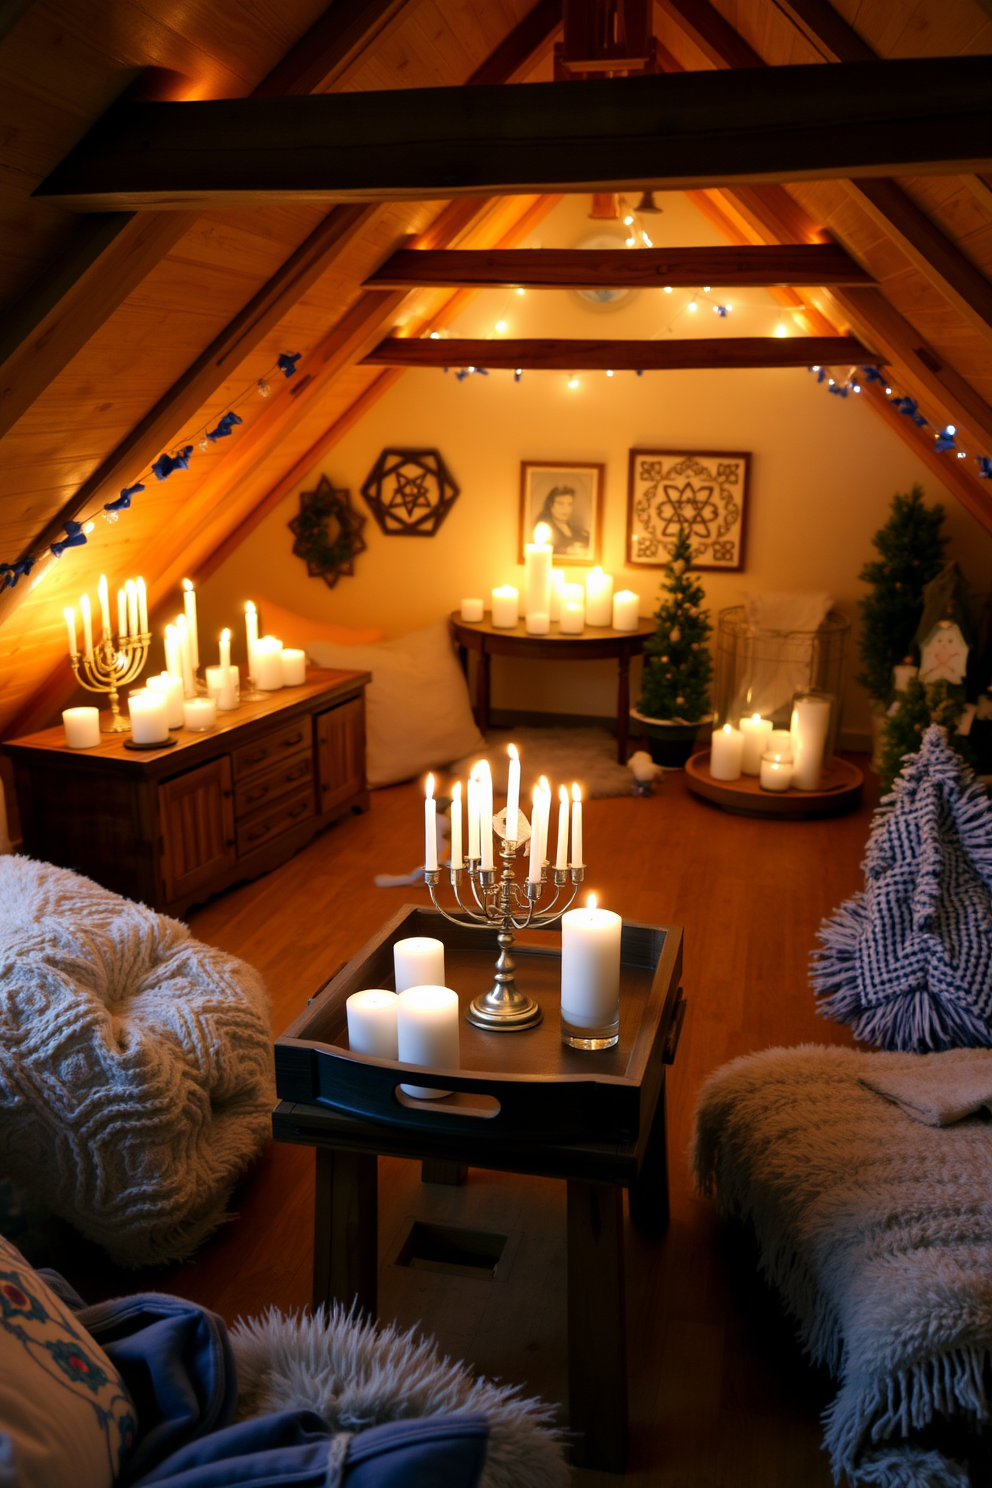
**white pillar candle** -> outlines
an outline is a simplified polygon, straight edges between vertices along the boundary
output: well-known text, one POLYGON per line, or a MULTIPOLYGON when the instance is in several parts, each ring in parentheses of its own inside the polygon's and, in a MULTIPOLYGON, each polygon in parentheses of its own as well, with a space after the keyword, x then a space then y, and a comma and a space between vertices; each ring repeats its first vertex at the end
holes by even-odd
MULTIPOLYGON (((460 1029, 458 995, 453 991, 439 984, 415 986, 403 991, 398 998, 398 1057, 400 1062, 446 1069, 458 1069, 460 1065, 459 1033, 460 1029)), ((441 1098, 450 1092, 433 1088, 402 1084, 401 1090, 411 1097, 425 1099, 441 1098)))
POLYGON ((258 620, 256 608, 252 601, 247 601, 245 609, 245 615, 248 675, 257 683, 254 670, 254 649, 258 641, 258 620))
POLYGON ((766 752, 760 763, 760 775, 759 779, 761 788, 768 791, 786 791, 792 783, 793 767, 791 760, 782 760, 777 756, 766 752))
POLYGON ((141 634, 147 634, 149 630, 148 621, 147 598, 147 587, 143 578, 139 577, 136 582, 138 603, 138 619, 141 634))
POLYGON ((186 699, 183 705, 185 727, 192 732, 201 732, 213 727, 216 722, 217 705, 214 699, 210 697, 186 699))
POLYGON ((509 760, 505 820, 506 835, 509 840, 517 841, 517 824, 519 811, 520 771, 519 755, 515 745, 510 744, 508 748, 509 760))
POLYGON ((306 683, 306 652, 301 649, 284 649, 280 653, 284 686, 299 686, 306 683))
POLYGON ((479 598, 462 598, 461 603, 461 618, 463 622, 472 623, 480 623, 484 617, 484 601, 479 598))
POLYGON ((476 768, 479 791, 480 832, 480 865, 482 870, 491 871, 494 867, 493 836, 493 784, 490 766, 487 760, 481 760, 476 768))
POLYGON ((226 669, 219 666, 208 666, 205 670, 205 679, 208 697, 214 700, 218 711, 230 711, 239 707, 239 668, 230 664, 226 669))
POLYGON ((181 678, 175 678, 166 672, 147 678, 145 686, 149 690, 161 694, 166 698, 167 726, 171 729, 183 727, 185 721, 184 706, 184 686, 181 678))
POLYGON ((746 774, 755 776, 759 775, 761 758, 766 751, 768 740, 772 730, 772 721, 762 719, 758 713, 748 718, 741 718, 739 726, 743 739, 742 771, 746 774))
POLYGON ((128 618, 128 634, 133 637, 139 635, 137 591, 135 581, 129 578, 125 584, 128 618))
POLYGON ((467 855, 470 861, 478 860, 480 856, 480 824, 479 787, 474 772, 469 777, 467 785, 468 836, 467 855))
POLYGON ((559 809, 555 867, 560 870, 566 869, 568 865, 567 852, 568 847, 569 797, 566 788, 562 785, 559 791, 559 809))
POLYGON ((565 580, 564 570, 552 568, 550 587, 549 616, 552 622, 559 622, 561 615, 562 590, 565 580))
POLYGON ((612 621, 613 576, 606 573, 597 565, 586 575, 585 592, 585 601, 586 621, 589 625, 609 627, 612 621))
POLYGON ((791 760, 792 754, 792 740, 790 731, 782 729, 773 729, 769 737, 766 752, 781 758, 787 758, 791 760))
POLYGON ((550 615, 550 595, 553 548, 550 541, 551 529, 544 523, 539 523, 534 530, 534 541, 525 545, 525 581, 524 592, 525 600, 524 611, 528 621, 532 615, 550 615))
POLYGON ((425 868, 429 873, 438 869, 437 847, 436 812, 436 802, 434 798, 434 775, 429 773, 427 777, 425 804, 425 868))
POLYGON ((571 910, 562 915, 561 1011, 563 1020, 578 1028, 598 1029, 610 1027, 618 1021, 622 922, 620 915, 596 907, 595 895, 590 895, 586 908, 571 910))
POLYGON ((276 637, 264 636, 257 641, 254 650, 254 679, 257 687, 264 691, 272 691, 280 689, 283 685, 283 679, 281 655, 282 643, 276 637))
POLYGON ((188 629, 191 660, 194 673, 198 670, 200 662, 198 647, 198 629, 196 597, 192 581, 184 578, 183 582, 184 598, 184 611, 188 629))
POLYGON ((167 625, 165 631, 165 650, 166 670, 169 675, 181 681, 183 680, 180 645, 178 633, 174 625, 167 625))
POLYGON ((132 739, 135 743, 146 744, 164 743, 168 738, 167 701, 165 695, 146 689, 141 689, 129 692, 128 705, 132 739))
MULTIPOLYGON (((561 613, 559 628, 561 634, 583 634, 585 621, 585 607, 583 602, 563 599, 561 607, 561 613)), ((565 585, 566 589, 573 587, 565 585)))
POLYGON ((195 692, 187 621, 184 615, 178 615, 176 622, 176 629, 179 645, 179 653, 186 696, 192 696, 195 692))
POLYGON ((396 941, 393 948, 394 970, 396 991, 400 993, 411 987, 423 985, 443 985, 445 977, 444 964, 444 945, 439 939, 428 937, 411 937, 396 941))
POLYGON ((526 615, 526 632, 530 635, 547 635, 550 631, 550 613, 534 613, 526 615))
POLYGON ((385 989, 368 989, 352 994, 346 1001, 346 1007, 349 1047, 352 1052, 395 1061, 398 1057, 398 995, 385 989))
POLYGON ((744 742, 742 733, 727 723, 720 729, 713 731, 711 735, 710 772, 713 779, 727 781, 735 781, 741 777, 744 742))
POLYGON ((127 620, 127 607, 126 594, 124 588, 119 588, 117 597, 118 635, 119 640, 123 640, 128 635, 127 620))
POLYGON ((111 630, 109 614, 109 601, 108 586, 106 576, 101 574, 98 585, 98 593, 101 612, 102 636, 108 638, 111 634, 111 630))
POLYGON ((895 666, 893 670, 893 688, 896 693, 904 693, 908 687, 909 682, 918 675, 918 667, 909 663, 904 663, 895 666))
POLYGON ((826 742, 831 716, 831 698, 823 694, 798 694, 794 700, 791 732, 793 748, 793 766, 792 785, 799 790, 818 790, 820 783, 826 742))
POLYGON ((570 867, 575 868, 584 866, 583 851, 583 837, 581 792, 577 783, 573 783, 572 795, 571 832, 572 837, 571 860, 570 867))
POLYGON ((462 783, 458 781, 453 785, 450 813, 451 869, 461 869, 464 865, 462 846, 463 842, 462 821, 462 783))
POLYGON ((632 591, 628 590, 618 591, 613 597, 612 610, 612 628, 622 632, 631 632, 636 630, 639 624, 639 614, 640 596, 632 591))
POLYGON ((73 607, 69 606, 64 608, 64 615, 67 627, 69 656, 77 655, 77 642, 75 616, 75 612, 73 607))
POLYGON ((493 589, 491 594, 492 612, 492 623, 495 628, 515 628, 518 623, 519 616, 518 605, 519 595, 517 589, 508 585, 493 589))
POLYGON ((84 651, 87 656, 91 655, 93 650, 91 609, 88 594, 83 594, 80 600, 80 606, 84 636, 84 651))
POLYGON ((67 709, 62 714, 66 743, 69 748, 80 749, 95 747, 100 744, 101 739, 98 708, 87 706, 67 709))

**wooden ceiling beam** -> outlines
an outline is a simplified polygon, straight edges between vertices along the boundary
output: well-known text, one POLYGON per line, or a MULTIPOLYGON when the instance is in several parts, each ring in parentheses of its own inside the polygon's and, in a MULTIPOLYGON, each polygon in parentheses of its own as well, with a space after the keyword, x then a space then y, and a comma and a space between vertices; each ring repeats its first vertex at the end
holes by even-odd
POLYGON ((412 368, 462 368, 583 371, 598 370, 747 369, 819 365, 883 364, 885 359, 871 352, 855 337, 742 337, 647 340, 535 339, 435 339, 389 336, 365 356, 362 364, 412 368))
MULTIPOLYGON (((0 335, 0 439, 195 222, 198 212, 136 213, 121 211, 79 225, 70 242, 6 315, 0 335)), ((335 0, 306 35, 257 87, 253 97, 271 97, 278 88, 290 96, 306 92, 311 81, 325 88, 340 80, 374 40, 380 39, 414 0, 335 0)), ((150 68, 150 82, 140 77, 135 87, 146 90, 175 85, 150 68)))
POLYGON ((398 249, 365 283, 367 287, 563 288, 571 289, 690 287, 709 285, 724 287, 764 287, 790 285, 871 284, 873 278, 837 244, 789 246, 713 247, 610 249, 433 250, 398 249))
POLYGON ((747 181, 777 181, 908 172, 920 174, 992 168, 992 109, 985 58, 964 56, 654 76, 587 82, 579 89, 551 83, 509 91, 501 86, 344 93, 307 97, 146 103, 118 101, 35 192, 38 199, 83 211, 250 206, 294 200, 378 200, 639 188, 681 188, 747 181))
MULTIPOLYGON (((992 284, 911 198, 903 188, 880 171, 875 175, 845 182, 846 189, 873 220, 956 311, 963 315, 988 344, 992 345, 992 284)), ((663 9, 718 68, 766 68, 765 60, 735 31, 707 0, 661 0, 663 9)), ((774 0, 778 8, 830 64, 873 65, 877 55, 826 0, 774 0)), ((978 176, 969 175, 978 189, 983 184, 978 176)))

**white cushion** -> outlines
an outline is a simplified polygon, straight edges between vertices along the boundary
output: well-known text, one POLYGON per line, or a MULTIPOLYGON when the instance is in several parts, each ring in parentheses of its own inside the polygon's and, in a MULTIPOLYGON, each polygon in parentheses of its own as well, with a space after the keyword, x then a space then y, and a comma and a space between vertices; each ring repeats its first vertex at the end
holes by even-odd
POLYGON ((321 667, 370 670, 373 679, 366 691, 367 719, 367 783, 374 788, 398 783, 485 746, 472 715, 466 682, 455 655, 447 621, 440 621, 401 637, 372 645, 340 645, 324 641, 309 641, 305 647, 312 662, 321 667))
POLYGON ((58 1484, 82 1488, 109 1488, 119 1474, 136 1434, 135 1409, 125 1386, 108 1357, 13 1245, 0 1237, 0 1476, 7 1481, 2 1469, 10 1467, 18 1488, 52 1488, 58 1484))

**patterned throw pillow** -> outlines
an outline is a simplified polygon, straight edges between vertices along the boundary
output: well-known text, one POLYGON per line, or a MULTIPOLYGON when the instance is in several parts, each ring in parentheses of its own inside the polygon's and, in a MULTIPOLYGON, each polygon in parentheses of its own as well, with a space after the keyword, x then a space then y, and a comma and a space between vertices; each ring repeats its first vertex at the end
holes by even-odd
POLYGON ((0 1488, 109 1488, 119 1474, 136 1435, 136 1414, 126 1387, 108 1357, 13 1245, 0 1237, 0 1488))

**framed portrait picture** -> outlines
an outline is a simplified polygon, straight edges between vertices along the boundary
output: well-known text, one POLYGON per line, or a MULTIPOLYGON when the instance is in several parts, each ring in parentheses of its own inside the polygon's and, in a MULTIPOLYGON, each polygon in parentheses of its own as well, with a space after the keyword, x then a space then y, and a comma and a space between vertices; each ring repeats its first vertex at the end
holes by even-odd
POLYGON ((696 452, 635 449, 630 450, 626 552, 630 567, 660 568, 666 565, 680 526, 687 530, 694 552, 694 567, 705 570, 741 571, 744 566, 744 541, 750 454, 743 452, 696 452))
POLYGON ((599 464, 579 464, 553 461, 524 462, 521 466, 519 561, 524 562, 524 545, 533 541, 534 528, 543 521, 550 529, 555 564, 574 566, 593 566, 600 562, 604 466, 599 464))

